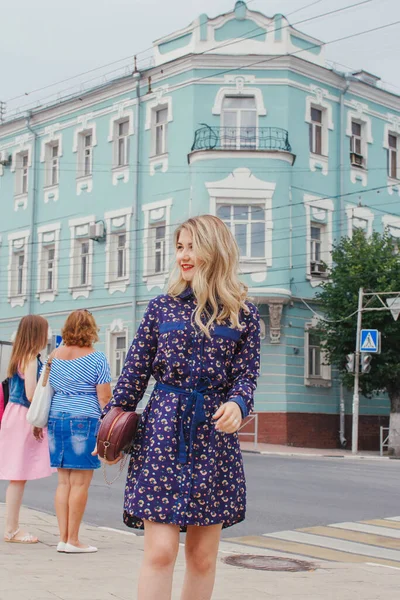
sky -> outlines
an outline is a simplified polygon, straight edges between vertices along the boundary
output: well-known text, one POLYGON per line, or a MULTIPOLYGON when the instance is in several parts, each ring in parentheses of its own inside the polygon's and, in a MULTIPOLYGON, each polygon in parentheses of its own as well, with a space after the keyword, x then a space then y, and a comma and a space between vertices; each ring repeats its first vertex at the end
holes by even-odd
MULTIPOLYGON (((63 95, 78 91, 80 85, 91 86, 132 70, 132 56, 138 54, 139 66, 144 67, 151 54, 151 46, 153 41, 186 26, 204 12, 211 18, 233 9, 235 0, 69 0, 65 3, 58 0, 19 0, 15 2, 0 0, 0 50, 2 58, 0 72, 0 101, 5 101, 9 117, 16 109, 24 111, 41 103, 48 103, 63 95), (93 69, 97 70, 62 83, 60 82, 93 69)), ((400 20, 400 0, 371 0, 366 4, 341 12, 302 23, 300 21, 354 4, 359 0, 248 0, 249 9, 260 11, 269 16, 282 12, 296 28, 325 42, 400 20)), ((358 70, 362 68, 381 77, 387 89, 400 95, 400 23, 392 27, 326 46, 326 56, 340 70, 358 70)))

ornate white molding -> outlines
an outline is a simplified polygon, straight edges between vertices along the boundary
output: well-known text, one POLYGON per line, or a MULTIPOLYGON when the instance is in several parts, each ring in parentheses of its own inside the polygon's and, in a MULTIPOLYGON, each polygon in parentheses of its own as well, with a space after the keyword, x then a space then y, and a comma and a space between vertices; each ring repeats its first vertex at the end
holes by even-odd
POLYGON ((217 92, 212 110, 213 115, 220 115, 222 111, 223 102, 226 96, 236 95, 237 96, 252 96, 255 98, 257 113, 258 116, 264 116, 268 114, 264 104, 264 100, 262 90, 259 88, 245 86, 249 79, 248 77, 240 76, 235 76, 234 79, 231 75, 235 87, 221 87, 217 92))
POLYGON ((273 252, 272 239, 273 222, 272 219, 272 200, 276 186, 276 182, 270 182, 259 179, 253 175, 249 168, 237 168, 227 177, 219 181, 209 182, 205 183, 210 199, 210 213, 215 215, 218 203, 226 202, 230 204, 243 203, 243 198, 250 198, 256 204, 261 204, 265 211, 265 261, 244 261, 246 264, 246 271, 250 270, 257 273, 261 271, 265 272, 267 266, 272 266, 272 256, 273 252))
POLYGON ((354 228, 359 228, 366 232, 367 237, 371 237, 373 229, 374 213, 369 209, 365 207, 354 206, 352 205, 347 205, 346 209, 346 213, 348 221, 348 237, 351 238, 353 233, 354 228))

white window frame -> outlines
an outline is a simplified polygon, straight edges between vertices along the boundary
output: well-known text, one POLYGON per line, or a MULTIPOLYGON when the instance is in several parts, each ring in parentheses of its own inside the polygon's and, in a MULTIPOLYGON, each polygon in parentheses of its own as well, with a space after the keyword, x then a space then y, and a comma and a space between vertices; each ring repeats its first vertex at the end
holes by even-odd
POLYGON ((326 355, 323 348, 323 344, 319 344, 319 374, 313 373, 310 364, 310 352, 311 348, 310 343, 310 338, 313 334, 319 321, 315 317, 313 320, 305 324, 304 345, 304 384, 308 387, 332 387, 332 370, 331 365, 325 365, 326 355))
POLYGON ((382 218, 382 222, 384 230, 390 235, 395 242, 398 250, 400 249, 400 218, 393 215, 384 215, 382 218))
POLYGON ((229 219, 226 219, 219 216, 229 228, 236 239, 237 239, 237 235, 236 226, 246 226, 246 255, 240 255, 240 263, 258 263, 265 264, 267 257, 266 221, 265 206, 265 199, 254 200, 253 198, 242 198, 229 201, 217 201, 215 209, 215 213, 218 217, 218 209, 223 206, 229 206, 231 210, 229 219), (252 225, 256 223, 262 223, 264 226, 264 237, 263 256, 259 257, 254 257, 251 255, 252 237, 252 225), (243 218, 242 220, 235 220, 234 215, 234 210, 235 206, 258 207, 264 211, 264 218, 259 220, 252 220, 250 214, 247 212, 247 218, 243 218))
POLYGON ((305 194, 303 198, 306 216, 306 277, 309 281, 312 287, 319 286, 326 278, 322 270, 321 273, 316 273, 317 269, 312 269, 313 258, 311 250, 312 242, 312 226, 319 226, 322 234, 321 239, 321 262, 325 263, 329 269, 332 265, 332 258, 331 254, 333 242, 333 222, 334 204, 332 200, 328 199, 324 199, 313 195, 305 194))
POLYGON ((400 118, 394 115, 389 114, 390 122, 385 124, 384 131, 383 147, 386 149, 388 165, 389 166, 390 155, 392 150, 389 145, 389 136, 393 136, 396 138, 397 148, 396 154, 397 178, 392 178, 388 167, 387 172, 388 193, 392 195, 396 189, 400 197, 400 118))
POLYGON ((153 112, 153 127, 152 140, 154 144, 152 151, 152 156, 156 156, 159 157, 168 154, 168 105, 163 105, 157 107, 153 112), (159 120, 159 115, 161 112, 165 114, 165 120, 159 120), (161 148, 158 148, 158 142, 161 138, 161 148))
POLYGON ((94 244, 93 240, 89 238, 89 227, 95 223, 95 215, 70 220, 69 223, 71 240, 70 253, 70 273, 69 290, 74 300, 80 297, 88 298, 93 288, 92 284, 93 274, 93 256, 94 244), (88 243, 87 276, 85 284, 81 284, 81 273, 82 245, 88 243))
POLYGON ((356 119, 352 119, 351 124, 352 135, 350 139, 350 160, 351 166, 356 168, 363 169, 367 168, 366 159, 363 154, 366 145, 364 140, 365 134, 365 123, 356 119), (355 126, 359 127, 359 133, 354 132, 355 126))
POLYGON ((25 150, 16 154, 15 177, 15 196, 19 197, 28 195, 29 187, 29 164, 30 160, 29 155, 29 151, 25 150))
POLYGON ((116 342, 117 338, 121 337, 125 337, 126 343, 126 350, 125 357, 129 350, 129 334, 128 327, 124 323, 122 319, 115 319, 106 330, 106 354, 108 358, 111 369, 112 380, 114 383, 118 380, 120 373, 117 373, 116 342))
POLYGON ((240 267, 244 272, 252 274, 253 280, 257 281, 261 274, 267 272, 267 267, 272 266, 273 256, 273 238, 272 201, 276 186, 276 183, 258 179, 248 168, 237 168, 227 177, 219 181, 209 182, 205 183, 210 199, 210 214, 216 215, 217 205, 226 204, 243 204, 243 198, 251 199, 251 202, 264 207, 265 213, 265 225, 266 229, 265 238, 265 258, 262 260, 240 260, 240 267))
POLYGON ((105 280, 105 286, 111 295, 117 291, 125 293, 130 281, 131 249, 131 226, 132 208, 126 208, 105 212, 104 218, 107 232, 105 250, 106 259, 105 280), (118 238, 121 234, 126 236, 125 247, 125 276, 119 278, 117 273, 118 253, 118 238))
POLYGON ((400 179, 400 171, 399 167, 400 159, 400 143, 399 136, 395 134, 389 133, 388 138, 388 178, 396 181, 400 179), (390 143, 390 138, 394 139, 394 146, 390 143), (394 162, 394 174, 392 168, 394 162))
MULTIPOLYGON (((29 184, 29 170, 32 165, 32 144, 29 143, 32 137, 31 134, 25 134, 16 137, 15 141, 17 145, 13 152, 4 150, 0 154, 2 155, 2 159, 6 159, 11 154, 12 158, 10 171, 15 174, 14 195, 14 210, 17 211, 26 209, 28 204, 29 184), (28 156, 26 168, 26 181, 27 185, 25 192, 23 188, 23 171, 21 161, 24 156, 28 156)), ((4 167, 0 166, 0 176, 2 168, 4 167)))
POLYGON ((119 120, 114 123, 115 129, 114 135, 115 143, 115 168, 120 169, 125 168, 129 166, 129 152, 130 148, 129 131, 130 124, 129 123, 129 118, 124 118, 119 120), (123 131, 121 131, 121 127, 123 127, 123 131))
POLYGON ((311 106, 310 111, 309 137, 310 145, 310 153, 314 154, 318 156, 324 156, 323 152, 324 144, 325 131, 324 130, 324 109, 311 106), (313 111, 317 111, 320 115, 320 121, 313 119, 313 111), (319 132, 319 152, 317 147, 318 145, 318 139, 317 132, 319 132))
POLYGON ((59 252, 61 224, 60 222, 40 226, 37 231, 38 233, 38 268, 37 291, 37 296, 41 304, 48 302, 54 302, 58 293, 59 252), (53 284, 53 290, 47 289, 46 281, 47 279, 47 265, 46 252, 50 247, 54 248, 53 284))
POLYGON ((233 145, 229 143, 227 144, 223 134, 220 136, 221 140, 221 147, 228 149, 244 150, 257 148, 258 144, 258 115, 257 102, 255 96, 250 94, 242 94, 240 95, 232 93, 232 95, 225 94, 223 102, 221 116, 221 124, 224 133, 230 126, 227 126, 225 122, 227 112, 235 113, 235 119, 236 123, 233 129, 236 129, 236 136, 235 144, 233 145), (242 112, 252 112, 255 116, 255 123, 254 127, 251 126, 247 129, 254 129, 254 143, 242 144, 241 135, 241 131, 246 128, 242 126, 242 112), (254 108, 224 108, 225 101, 229 98, 238 99, 246 99, 250 98, 254 100, 254 108))
POLYGON ((92 112, 78 117, 79 126, 74 130, 73 146, 72 151, 77 154, 76 187, 76 191, 77 195, 81 195, 82 192, 86 192, 90 193, 93 189, 93 155, 94 149, 97 145, 97 127, 96 122, 92 121, 93 117, 92 112), (89 174, 85 174, 85 139, 87 135, 92 135, 92 142, 90 148, 91 169, 89 174))
POLYGON ((326 99, 329 97, 329 91, 311 86, 313 94, 306 97, 305 102, 305 121, 308 125, 307 138, 307 145, 309 153, 309 163, 311 172, 321 171, 323 175, 327 175, 329 171, 329 132, 334 130, 332 103, 326 99), (320 110, 322 114, 321 133, 321 154, 317 154, 311 151, 310 146, 310 130, 315 124, 312 119, 312 109, 320 110))
POLYGON ((130 177, 129 162, 129 154, 127 164, 123 165, 118 165, 118 142, 119 124, 128 120, 128 130, 126 138, 126 147, 130 147, 130 138, 134 133, 134 112, 131 107, 136 104, 136 100, 127 100, 115 104, 113 109, 117 112, 111 118, 109 124, 109 129, 108 142, 112 144, 112 181, 113 185, 118 185, 120 182, 127 183, 130 177))
POLYGON ((164 148, 165 152, 159 155, 155 155, 156 149, 156 114, 158 110, 167 108, 167 120, 165 126, 166 132, 169 128, 169 124, 173 121, 172 100, 172 96, 164 96, 164 89, 155 90, 155 96, 149 98, 146 105, 146 111, 145 130, 150 132, 150 155, 149 159, 150 169, 150 175, 154 175, 157 169, 165 173, 168 169, 168 151, 167 147, 164 148))
POLYGON ((28 287, 27 279, 29 254, 29 246, 30 230, 25 230, 12 233, 8 235, 9 252, 8 275, 8 300, 12 308, 19 306, 23 307, 27 299, 28 287), (19 256, 23 254, 24 260, 21 272, 21 288, 18 289, 19 283, 19 279, 18 275, 19 271, 18 266, 19 256))
POLYGON ((372 123, 371 119, 366 113, 368 106, 351 100, 350 106, 355 108, 347 111, 347 116, 346 135, 349 139, 348 148, 352 149, 351 142, 353 135, 352 123, 354 122, 361 125, 361 146, 363 161, 362 167, 350 163, 350 178, 353 184, 360 182, 365 187, 368 181, 368 146, 373 143, 372 130, 372 123))
POLYGON ((59 171, 60 149, 58 141, 46 143, 45 175, 45 187, 49 188, 58 187, 59 185, 59 171), (54 149, 57 148, 57 155, 54 154, 54 149))
POLYGON ((44 202, 47 203, 51 201, 57 202, 59 198, 60 161, 63 154, 62 149, 62 134, 57 132, 61 127, 60 123, 58 123, 45 128, 45 136, 42 142, 40 160, 44 165, 44 202), (52 147, 58 144, 57 167, 57 183, 53 185, 51 176, 53 164, 52 147))
POLYGON ((347 205, 346 209, 346 213, 348 221, 348 237, 352 239, 353 231, 358 228, 363 229, 368 237, 372 236, 373 229, 374 213, 368 208, 351 205, 347 205))
POLYGON ((78 150, 78 163, 77 178, 91 178, 93 175, 93 143, 94 139, 92 130, 87 130, 79 133, 78 150), (90 139, 90 144, 86 144, 89 137, 90 139), (86 167, 88 162, 88 168, 86 167))
POLYGON ((142 206, 142 210, 144 214, 144 230, 143 243, 144 247, 143 256, 143 279, 147 285, 147 289, 150 290, 154 287, 158 287, 163 288, 168 277, 170 256, 171 256, 171 217, 172 197, 165 200, 147 204, 142 206), (165 271, 158 273, 154 272, 154 256, 155 249, 151 232, 156 226, 165 226, 165 271))
POLYGON ((167 248, 166 229, 167 229, 165 221, 161 221, 150 225, 148 229, 148 261, 147 265, 148 271, 148 275, 153 276, 159 276, 163 275, 168 271, 167 248), (164 236, 160 238, 157 238, 157 229, 164 229, 164 236), (160 257, 160 269, 156 269, 157 257, 160 257))

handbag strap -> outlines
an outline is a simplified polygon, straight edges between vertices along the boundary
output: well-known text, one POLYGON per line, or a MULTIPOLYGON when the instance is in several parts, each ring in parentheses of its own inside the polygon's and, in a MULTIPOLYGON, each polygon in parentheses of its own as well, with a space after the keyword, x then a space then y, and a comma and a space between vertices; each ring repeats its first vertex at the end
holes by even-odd
POLYGON ((53 350, 49 356, 47 362, 45 366, 45 370, 42 385, 42 387, 46 387, 49 378, 51 367, 52 361, 55 356, 57 350, 53 350))

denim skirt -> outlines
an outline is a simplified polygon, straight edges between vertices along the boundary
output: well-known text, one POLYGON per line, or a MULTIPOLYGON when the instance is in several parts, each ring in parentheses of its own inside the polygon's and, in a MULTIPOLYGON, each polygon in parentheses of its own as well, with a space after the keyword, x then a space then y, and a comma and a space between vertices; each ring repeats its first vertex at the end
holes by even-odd
POLYGON ((100 461, 98 457, 91 454, 96 446, 96 438, 100 424, 99 418, 85 416, 81 415, 77 416, 64 412, 51 413, 48 424, 48 436, 50 456, 50 463, 52 467, 79 470, 92 470, 100 467, 100 461))

